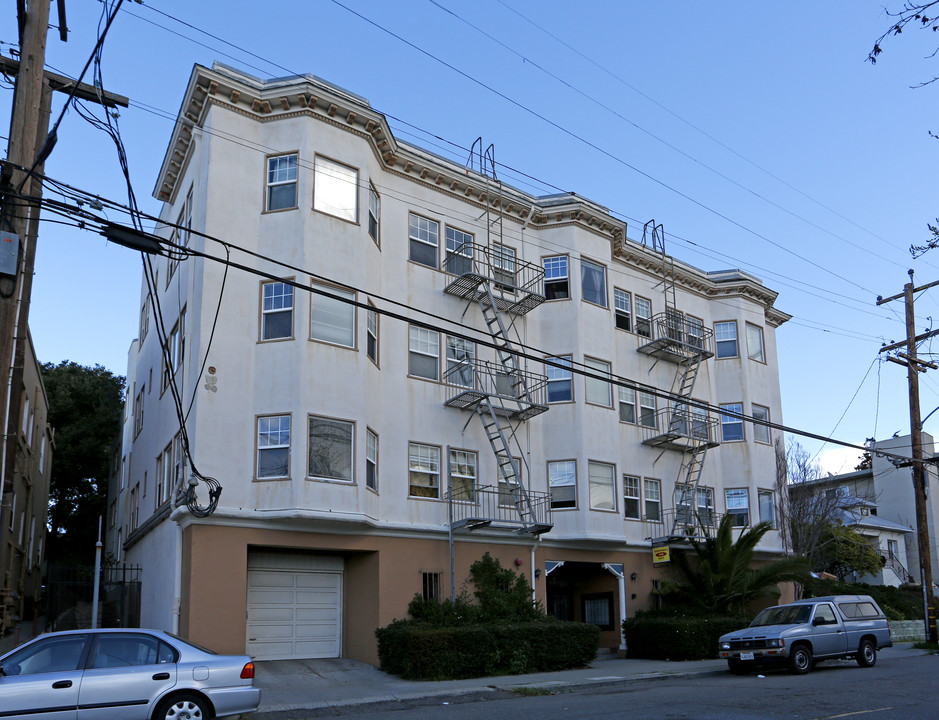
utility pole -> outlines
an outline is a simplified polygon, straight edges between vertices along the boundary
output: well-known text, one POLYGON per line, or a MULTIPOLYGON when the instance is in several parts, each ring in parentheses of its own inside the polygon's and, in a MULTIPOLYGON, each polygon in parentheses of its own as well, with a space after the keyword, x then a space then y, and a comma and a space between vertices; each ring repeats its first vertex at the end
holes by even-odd
POLYGON ((908 379, 911 435, 912 475, 914 491, 920 566, 926 609, 926 637, 932 642, 937 642, 937 631, 935 613, 936 604, 933 589, 932 556, 929 535, 927 505, 927 480, 922 447, 922 426, 919 395, 919 374, 929 368, 936 369, 937 365, 918 359, 916 353, 917 342, 938 334, 939 330, 928 332, 917 337, 915 330, 914 293, 938 285, 939 280, 915 289, 913 283, 913 269, 909 270, 910 282, 904 285, 904 293, 887 298, 878 297, 877 306, 903 297, 905 302, 906 341, 882 347, 880 353, 905 346, 906 352, 897 358, 888 355, 889 360, 907 367, 908 379))

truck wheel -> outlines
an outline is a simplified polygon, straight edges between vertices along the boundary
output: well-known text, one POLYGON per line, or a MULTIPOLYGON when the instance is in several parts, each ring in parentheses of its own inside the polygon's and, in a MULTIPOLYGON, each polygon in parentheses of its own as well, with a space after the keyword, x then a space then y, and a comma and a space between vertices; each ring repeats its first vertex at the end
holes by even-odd
POLYGON ((877 656, 876 646, 871 639, 865 639, 861 641, 858 652, 856 656, 856 661, 860 667, 871 667, 876 664, 877 656))
POLYGON ((806 674, 812 669, 813 659, 811 651, 806 645, 799 644, 792 647, 789 656, 789 669, 795 674, 806 674))
POLYGON ((748 674, 751 669, 749 663, 734 659, 728 659, 728 668, 730 672, 736 675, 741 675, 748 674))

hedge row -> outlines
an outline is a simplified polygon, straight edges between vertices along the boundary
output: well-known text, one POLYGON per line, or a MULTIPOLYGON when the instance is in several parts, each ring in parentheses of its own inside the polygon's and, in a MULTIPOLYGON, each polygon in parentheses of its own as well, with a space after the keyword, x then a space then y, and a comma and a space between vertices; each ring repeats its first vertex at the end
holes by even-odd
POLYGON ((456 627, 437 627, 406 621, 397 621, 376 630, 381 670, 412 680, 442 680, 550 671, 583 666, 595 659, 599 638, 597 626, 577 623, 543 621, 511 624, 496 624, 456 627))
POLYGON ((693 660, 717 657, 719 636, 747 627, 752 618, 659 617, 640 614, 623 622, 627 648, 627 657, 647 659, 693 660))
POLYGON ((923 596, 921 587, 908 585, 898 587, 869 585, 861 583, 850 583, 841 581, 817 579, 812 578, 803 584, 803 596, 807 598, 845 594, 855 594, 870 595, 883 610, 888 620, 923 620, 923 596))

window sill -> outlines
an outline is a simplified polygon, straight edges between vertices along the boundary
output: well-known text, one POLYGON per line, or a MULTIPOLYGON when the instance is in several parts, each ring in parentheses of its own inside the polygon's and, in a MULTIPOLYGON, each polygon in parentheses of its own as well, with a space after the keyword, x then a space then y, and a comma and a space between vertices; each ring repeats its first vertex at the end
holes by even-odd
POLYGON ((303 480, 311 482, 317 482, 327 484, 347 486, 354 486, 355 482, 354 479, 347 480, 334 478, 329 478, 313 476, 306 476, 303 480))
POLYGON ((264 483, 269 482, 275 482, 290 481, 292 476, 278 476, 276 477, 253 477, 252 482, 264 483))
POLYGON ((307 341, 347 350, 358 351, 358 347, 355 345, 346 345, 316 338, 310 336, 307 341))
POLYGON ((295 206, 283 208, 275 209, 272 210, 264 208, 261 212, 262 215, 268 215, 282 213, 286 212, 295 211, 299 209, 299 205, 295 205, 295 206))
POLYGON ((353 226, 360 226, 357 215, 357 209, 356 212, 356 218, 352 220, 334 214, 324 210, 322 210, 312 207, 311 210, 314 214, 320 215, 334 219, 353 226))
POLYGON ((292 335, 288 337, 268 338, 269 339, 259 338, 256 344, 266 344, 282 342, 291 341, 295 340, 297 338, 292 335))

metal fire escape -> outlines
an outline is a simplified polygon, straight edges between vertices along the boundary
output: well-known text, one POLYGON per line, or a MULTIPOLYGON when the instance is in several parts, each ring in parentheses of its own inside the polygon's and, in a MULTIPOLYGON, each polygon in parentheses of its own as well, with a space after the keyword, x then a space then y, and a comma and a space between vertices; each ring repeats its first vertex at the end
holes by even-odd
POLYGON ((448 242, 444 269, 454 276, 443 289, 446 293, 467 301, 466 312, 474 304, 479 307, 495 351, 495 362, 477 360, 464 350, 448 358, 452 364, 443 377, 450 391, 444 405, 472 413, 479 418, 496 460, 498 475, 494 482, 473 487, 450 488, 447 494, 451 531, 487 528, 509 530, 521 534, 538 535, 551 529, 549 493, 534 493, 525 487, 524 479, 531 477, 518 435, 527 420, 547 411, 547 378, 524 370, 513 341, 520 342, 516 321, 544 302, 544 271, 540 266, 517 260, 512 250, 502 245, 502 187, 496 177, 493 145, 483 152, 481 137, 474 144, 469 163, 471 167, 478 159, 480 172, 486 179, 485 207, 486 239, 484 244, 471 240, 448 242))
POLYGON ((656 414, 655 427, 645 427, 644 444, 662 448, 657 460, 668 450, 682 452, 682 460, 677 478, 673 509, 663 512, 662 522, 657 524, 658 533, 652 532, 653 544, 699 537, 714 524, 713 498, 711 504, 699 502, 698 487, 708 450, 719 445, 719 420, 710 418, 706 409, 696 406, 692 398, 697 376, 704 362, 714 354, 712 350, 712 331, 704 326, 701 320, 686 315, 677 308, 676 301, 674 260, 665 253, 664 227, 653 220, 644 226, 642 243, 661 255, 665 310, 651 319, 648 341, 637 349, 655 358, 654 367, 660 360, 675 363, 676 371, 670 392, 672 399, 669 406, 656 414))

